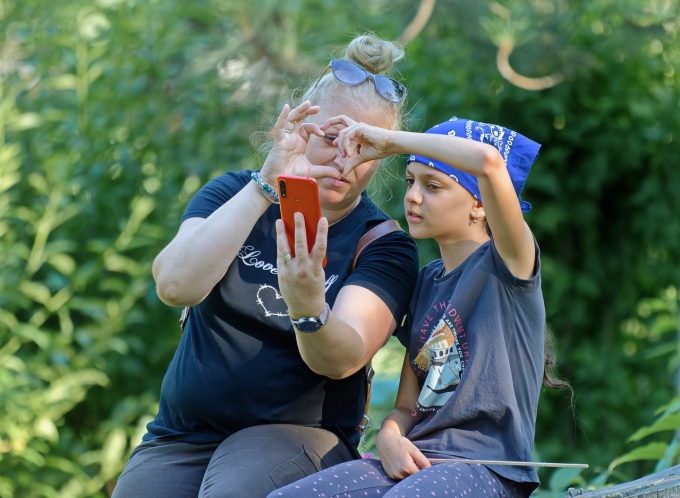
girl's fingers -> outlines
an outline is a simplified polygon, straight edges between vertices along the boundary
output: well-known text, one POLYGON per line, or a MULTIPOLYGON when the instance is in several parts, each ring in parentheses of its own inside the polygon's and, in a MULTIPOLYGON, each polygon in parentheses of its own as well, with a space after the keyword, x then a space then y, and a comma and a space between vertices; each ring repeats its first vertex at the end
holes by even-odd
POLYGON ((391 463, 383 459, 383 465, 389 477, 395 480, 402 480, 407 477, 416 473, 420 470, 415 462, 406 454, 402 458, 398 458, 396 462, 391 463))
POLYGON ((321 268, 325 255, 326 255, 327 245, 328 223, 327 218, 323 217, 318 221, 315 243, 312 250, 312 261, 315 267, 321 268))
POLYGON ((357 122, 344 115, 340 115, 328 119, 328 120, 321 125, 321 130, 325 130, 329 128, 334 125, 343 124, 346 126, 352 126, 357 122))
POLYGON ((424 469, 430 467, 431 465, 430 461, 416 448, 414 452, 411 453, 411 456, 415 465, 420 469, 424 469))
POLYGON ((355 150, 357 145, 354 141, 355 131, 358 124, 356 123, 338 132, 337 146, 339 149, 342 157, 346 157, 352 154, 354 148, 355 150))
POLYGON ((407 475, 412 475, 418 472, 420 469, 413 459, 409 458, 404 470, 407 475))
POLYGON ((358 154, 348 159, 343 168, 342 176, 348 176, 351 171, 365 162, 367 160, 362 156, 358 154))

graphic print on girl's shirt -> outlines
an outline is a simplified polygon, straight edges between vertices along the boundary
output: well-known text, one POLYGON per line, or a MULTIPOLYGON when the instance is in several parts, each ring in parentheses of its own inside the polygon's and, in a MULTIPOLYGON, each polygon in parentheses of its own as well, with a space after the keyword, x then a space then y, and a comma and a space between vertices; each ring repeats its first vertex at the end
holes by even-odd
MULTIPOLYGON (((421 329, 422 339, 425 343, 415 358, 413 367, 419 378, 426 372, 427 376, 421 390, 414 412, 417 419, 421 419, 424 415, 431 416, 449 400, 459 383, 464 370, 468 353, 468 344, 463 326, 462 319, 455 308, 451 308, 449 304, 439 321, 430 333, 428 328, 421 329)), ((432 310, 441 312, 441 306, 435 305, 432 310)), ((424 325, 432 322, 426 319, 424 325)))

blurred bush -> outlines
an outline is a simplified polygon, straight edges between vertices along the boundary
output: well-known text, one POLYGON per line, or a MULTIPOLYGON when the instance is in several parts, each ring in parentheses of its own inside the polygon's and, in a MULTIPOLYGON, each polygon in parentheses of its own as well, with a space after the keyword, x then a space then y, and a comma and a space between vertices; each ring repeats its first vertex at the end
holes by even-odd
MULTIPOLYGON (((338 1, 131 0, 0 0, 0 361, 0 497, 106 497, 157 405, 160 382, 179 339, 178 314, 157 300, 150 271, 153 258, 174 235, 186 202, 210 177, 256 164, 249 139, 290 97, 292 90, 319 76, 332 50, 347 42, 356 30, 367 27, 395 39, 413 18, 419 5, 405 0, 338 1)), ((679 6, 667 0, 625 0, 614 5, 604 0, 567 4, 550 0, 487 2, 440 0, 424 30, 409 44, 399 75, 410 87, 410 128, 420 131, 455 114, 511 127, 544 144, 523 196, 536 207, 527 217, 541 245, 545 293, 550 322, 559 340, 560 370, 576 387, 578 413, 572 413, 563 394, 545 393, 539 409, 536 450, 544 460, 587 461, 598 471, 629 450, 621 435, 651 424, 656 409, 673 399, 675 362, 644 358, 673 348, 675 338, 648 330, 646 337, 638 336, 639 307, 680 281, 680 172, 675 163, 680 154, 679 6), (504 53, 514 73, 503 73, 518 83, 551 75, 560 83, 541 91, 527 91, 504 79, 496 64, 504 53)), ((403 221, 401 162, 396 160, 373 189, 384 208, 403 221)), ((654 461, 617 466, 621 479, 653 470, 654 461)), ((435 244, 419 242, 422 263, 438 256, 435 244)), ((400 367, 403 351, 393 342, 387 350, 400 367)), ((389 409, 389 394, 374 406, 389 409)), ((394 378, 386 374, 383 386, 394 386, 394 378)))

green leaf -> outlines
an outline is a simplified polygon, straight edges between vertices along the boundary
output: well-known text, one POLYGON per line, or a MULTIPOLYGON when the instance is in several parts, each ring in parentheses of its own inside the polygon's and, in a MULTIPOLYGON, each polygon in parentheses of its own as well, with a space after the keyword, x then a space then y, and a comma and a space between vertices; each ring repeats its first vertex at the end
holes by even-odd
POLYGON ((653 442, 645 446, 637 448, 632 451, 617 458, 609 464, 608 472, 611 473, 614 469, 614 468, 623 463, 644 460, 657 460, 662 459, 669 444, 660 442, 653 442))
POLYGON ((23 131, 38 127, 42 124, 42 120, 41 116, 37 113, 31 112, 21 114, 14 119, 8 122, 9 128, 13 131, 23 131))
POLYGON ((15 488, 15 484, 13 480, 4 476, 0 476, 0 497, 5 498, 12 498, 15 496, 14 492, 15 488))
POLYGON ((679 429, 680 427, 680 413, 668 413, 670 414, 665 414, 656 421, 652 426, 644 427, 635 432, 628 440, 630 442, 637 441, 649 435, 660 432, 679 429))
POLYGON ((589 487, 593 486, 596 490, 602 487, 606 484, 608 477, 609 479, 610 473, 608 472, 601 472, 601 473, 597 475, 594 479, 589 482, 589 487))
POLYGON ((52 442, 57 442, 59 438, 59 434, 56 426, 53 421, 47 417, 43 416, 36 420, 34 424, 35 435, 52 442))
POLYGON ((51 254, 48 258, 48 263, 52 266, 58 271, 67 276, 72 274, 76 266, 75 260, 68 254, 60 253, 55 254, 51 254))
POLYGON ((51 294, 48 287, 42 284, 37 282, 23 280, 19 285, 19 289, 24 295, 41 304, 45 304, 51 297, 51 294))
POLYGON ((680 396, 677 396, 672 399, 666 404, 662 406, 655 410, 654 415, 659 415, 663 413, 669 414, 680 410, 680 396))
POLYGON ((674 437, 671 443, 666 450, 663 458, 658 461, 655 467, 654 472, 660 472, 668 468, 672 465, 678 445, 678 440, 674 437))
POLYGON ((101 458, 101 471, 105 479, 115 476, 121 470, 124 463, 124 454, 127 444, 127 438, 124 429, 119 427, 112 430, 107 439, 102 449, 101 458))
POLYGON ((26 324, 20 324, 13 330, 17 335, 29 340, 37 344, 42 350, 47 350, 50 344, 50 336, 38 328, 32 325, 26 324))
POLYGON ((553 491, 559 491, 566 490, 571 483, 582 473, 583 469, 577 468, 561 468, 552 473, 549 483, 549 489, 553 491))

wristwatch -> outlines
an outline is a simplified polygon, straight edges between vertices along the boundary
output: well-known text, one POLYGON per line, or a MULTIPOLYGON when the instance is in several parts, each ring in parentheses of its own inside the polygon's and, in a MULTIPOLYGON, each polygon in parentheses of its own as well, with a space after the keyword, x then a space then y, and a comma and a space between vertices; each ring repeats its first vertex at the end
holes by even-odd
POLYGON ((328 303, 325 303, 324 308, 318 316, 310 317, 302 317, 296 320, 291 318, 291 322, 297 331, 304 333, 312 333, 316 332, 324 326, 329 320, 331 311, 328 303))

